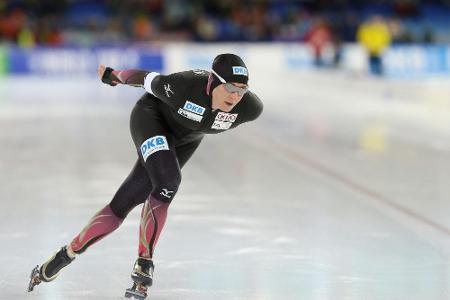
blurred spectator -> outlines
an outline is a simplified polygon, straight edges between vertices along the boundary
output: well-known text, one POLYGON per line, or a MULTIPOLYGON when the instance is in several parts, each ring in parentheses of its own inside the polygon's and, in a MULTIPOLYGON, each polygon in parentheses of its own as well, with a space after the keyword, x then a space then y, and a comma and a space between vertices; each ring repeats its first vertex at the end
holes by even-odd
POLYGON ((34 34, 30 27, 26 26, 27 27, 23 27, 19 33, 17 39, 17 43, 20 47, 25 48, 30 48, 34 47, 36 43, 34 34))
POLYGON ((61 45, 63 41, 62 36, 57 24, 57 20, 53 17, 45 17, 40 20, 38 28, 35 33, 37 41, 41 44, 52 46, 57 46, 61 45))
POLYGON ((133 28, 133 38, 137 41, 147 41, 152 39, 154 33, 153 32, 153 27, 151 23, 148 18, 144 15, 138 15, 133 21, 132 30, 133 28))
POLYGON ((332 67, 336 68, 340 66, 342 59, 343 39, 342 40, 343 32, 343 28, 338 26, 333 27, 332 36, 332 48, 333 54, 332 63, 332 67))
POLYGON ((357 38, 358 42, 362 44, 363 47, 365 47, 368 53, 368 60, 370 72, 375 75, 382 75, 383 72, 382 57, 383 52, 388 48, 391 42, 391 36, 387 25, 384 20, 381 16, 372 16, 366 22, 362 23, 358 30, 357 34, 357 38))
POLYGON ((7 41, 13 42, 17 42, 18 37, 21 31, 26 25, 27 21, 27 17, 23 10, 15 9, 8 14, 0 18, 0 31, 3 38, 7 41))
POLYGON ((409 43, 413 42, 413 39, 410 33, 405 27, 401 19, 397 18, 391 18, 388 22, 387 24, 391 35, 391 39, 392 43, 409 43))
POLYGON ((89 45, 95 43, 127 43, 163 40, 232 41, 285 41, 289 42, 308 41, 316 53, 316 64, 321 64, 325 40, 331 39, 334 44, 339 46, 343 42, 354 42, 358 25, 364 15, 382 4, 384 14, 394 16, 389 25, 392 32, 392 40, 397 43, 416 42, 450 42, 450 4, 444 0, 422 1, 418 0, 412 1, 398 0, 390 1, 368 0, 363 2, 358 0, 330 1, 232 0, 213 1, 203 0, 184 1, 180 0, 129 0, 125 1, 111 0, 18 0, 12 1, 0 0, 0 42, 16 43, 24 47, 31 47, 35 45, 89 45), (321 26, 315 19, 322 17, 321 26))
POLYGON ((323 54, 324 50, 328 47, 328 48, 332 46, 332 34, 330 29, 327 23, 322 18, 318 17, 313 22, 313 24, 309 31, 306 35, 305 40, 312 49, 314 58, 314 65, 317 67, 322 67, 324 64, 323 58, 323 54))
POLYGON ((202 41, 214 41, 218 39, 218 35, 219 35, 218 29, 215 23, 211 18, 203 17, 198 17, 196 20, 195 25, 196 39, 202 41))
POLYGON ((425 44, 430 44, 435 42, 435 38, 434 33, 431 27, 427 26, 424 30, 422 40, 421 42, 425 44))

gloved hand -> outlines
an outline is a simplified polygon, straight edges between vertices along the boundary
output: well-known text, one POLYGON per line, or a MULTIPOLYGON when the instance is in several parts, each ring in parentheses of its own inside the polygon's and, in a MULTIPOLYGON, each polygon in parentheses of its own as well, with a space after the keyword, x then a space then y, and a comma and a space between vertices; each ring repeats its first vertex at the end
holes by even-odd
POLYGON ((102 82, 109 85, 114 86, 115 86, 120 82, 112 72, 115 70, 109 67, 105 67, 104 65, 100 65, 97 70, 98 74, 101 79, 102 82))

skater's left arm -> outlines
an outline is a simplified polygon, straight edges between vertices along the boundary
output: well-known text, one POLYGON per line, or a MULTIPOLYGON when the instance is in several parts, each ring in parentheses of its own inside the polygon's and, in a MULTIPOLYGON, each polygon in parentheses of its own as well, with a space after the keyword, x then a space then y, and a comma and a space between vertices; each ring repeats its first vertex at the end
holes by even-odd
POLYGON ((133 69, 127 70, 115 70, 109 67, 103 65, 99 65, 97 72, 103 83, 108 84, 112 86, 116 86, 118 84, 122 84, 139 87, 143 87, 145 78, 150 72, 142 70, 137 70, 133 69))

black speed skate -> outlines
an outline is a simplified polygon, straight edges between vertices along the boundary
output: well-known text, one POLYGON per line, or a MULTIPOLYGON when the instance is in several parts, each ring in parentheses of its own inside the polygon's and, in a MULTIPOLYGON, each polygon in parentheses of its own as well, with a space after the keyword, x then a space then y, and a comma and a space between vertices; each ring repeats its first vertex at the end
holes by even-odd
POLYGON ((130 298, 141 300, 145 299, 147 296, 147 292, 148 288, 152 285, 153 281, 153 275, 154 267, 152 259, 138 258, 135 263, 131 275, 133 281, 133 285, 131 288, 127 289, 125 293, 125 297, 130 298))
POLYGON ((43 264, 41 267, 37 266, 33 269, 30 276, 30 280, 28 288, 28 292, 33 291, 34 287, 42 282, 49 282, 54 280, 58 276, 61 269, 71 263, 75 259, 69 257, 67 253, 67 247, 62 247, 59 251, 43 264))

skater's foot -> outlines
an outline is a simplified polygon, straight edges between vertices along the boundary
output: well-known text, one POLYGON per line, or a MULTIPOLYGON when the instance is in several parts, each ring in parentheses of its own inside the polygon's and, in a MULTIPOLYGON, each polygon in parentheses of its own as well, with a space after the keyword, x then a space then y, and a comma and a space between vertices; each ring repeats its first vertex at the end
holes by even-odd
POLYGON ((62 247, 61 249, 42 265, 41 267, 37 266, 33 269, 30 277, 30 281, 28 289, 29 293, 35 288, 33 287, 43 282, 49 282, 53 280, 58 276, 60 271, 66 266, 72 262, 75 258, 68 255, 67 251, 67 247, 62 247))
POLYGON ((39 274, 42 281, 47 282, 54 280, 58 276, 60 271, 75 259, 68 256, 67 252, 67 248, 68 247, 64 246, 53 256, 41 266, 39 274))
POLYGON ((131 278, 135 283, 144 285, 148 287, 152 285, 153 279, 153 277, 154 265, 152 260, 140 257, 136 261, 134 265, 133 270, 131 274, 131 278))
POLYGON ((145 299, 147 297, 147 293, 148 287, 152 286, 153 279, 153 275, 154 267, 153 260, 140 257, 136 261, 134 265, 133 270, 131 274, 131 277, 133 281, 133 286, 126 290, 125 297, 130 298, 141 300, 145 299))

